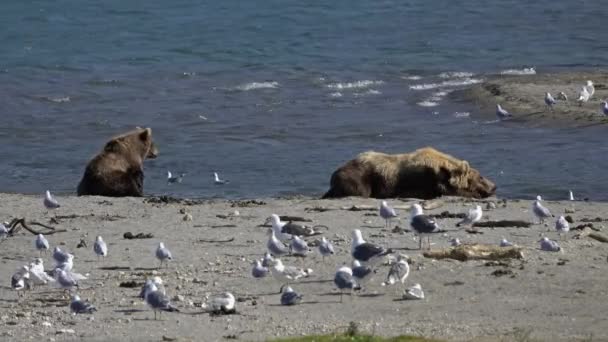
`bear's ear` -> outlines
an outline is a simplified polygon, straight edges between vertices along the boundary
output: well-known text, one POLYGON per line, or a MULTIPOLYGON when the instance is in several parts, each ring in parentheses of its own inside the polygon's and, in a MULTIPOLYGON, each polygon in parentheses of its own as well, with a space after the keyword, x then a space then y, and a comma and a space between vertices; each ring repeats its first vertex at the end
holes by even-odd
POLYGON ((150 138, 152 133, 150 128, 146 128, 140 133, 139 134, 140 139, 143 141, 148 141, 150 138))
POLYGON ((119 142, 115 139, 114 139, 110 141, 106 143, 106 144, 104 147, 104 151, 109 152, 114 152, 117 150, 119 142))

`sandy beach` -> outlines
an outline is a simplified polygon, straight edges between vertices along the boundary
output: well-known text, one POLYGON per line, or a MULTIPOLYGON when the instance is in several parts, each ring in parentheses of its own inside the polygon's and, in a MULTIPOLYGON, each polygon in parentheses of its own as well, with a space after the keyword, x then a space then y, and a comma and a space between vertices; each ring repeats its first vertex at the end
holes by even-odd
MULTIPOLYGON (((241 340, 264 340, 276 337, 341 332, 354 320, 365 333, 390 336, 408 334, 452 340, 517 340, 523 336, 535 340, 608 340, 605 321, 608 272, 608 245, 585 236, 574 238, 582 231, 573 229, 560 241, 553 228, 555 218, 546 225, 535 224, 528 228, 479 228, 477 235, 455 227, 458 218, 438 218, 440 225, 446 232, 432 235, 433 250, 449 246, 449 238, 457 237, 464 243, 497 244, 503 237, 523 248, 524 259, 496 262, 424 258, 409 227, 409 207, 415 200, 389 200, 390 204, 397 206, 400 218, 388 230, 375 210, 350 211, 342 208, 365 205, 378 206, 377 200, 356 198, 321 200, 311 198, 189 201, 166 203, 153 198, 57 197, 63 207, 47 214, 40 196, 1 194, 0 218, 6 221, 22 217, 68 231, 48 236, 52 248, 56 245, 75 254, 74 271, 91 275, 82 282, 78 293, 99 308, 94 315, 70 316, 67 296, 60 290, 49 287, 38 287, 21 298, 10 287, 10 277, 18 267, 39 256, 33 246, 34 236, 23 230, 2 242, 0 270, 3 284, 0 299, 0 336, 3 341, 43 340, 68 340, 207 341, 234 338, 241 340), (325 235, 337 248, 337 254, 323 262, 316 250, 304 260, 289 257, 283 258, 285 264, 313 268, 314 274, 291 286, 305 297, 300 305, 289 307, 279 305, 279 285, 272 277, 253 279, 250 274, 251 262, 264 254, 266 242, 266 218, 272 213, 295 216, 309 220, 306 224, 328 226, 325 235), (358 227, 366 239, 406 254, 411 258, 411 273, 405 285, 421 284, 426 296, 423 300, 401 301, 402 287, 381 287, 389 266, 380 266, 369 286, 357 297, 345 296, 343 304, 332 280, 337 266, 350 261, 350 233, 358 227), (153 312, 136 297, 145 278, 154 274, 163 277, 167 292, 181 313, 163 313, 162 320, 155 321, 153 312), (205 309, 206 296, 230 290, 237 298, 237 315, 211 316, 205 309), (172 251, 174 259, 167 268, 159 269, 153 251, 161 240, 172 251), (96 235, 102 235, 109 246, 109 257, 99 262, 91 249, 96 235), (541 252, 537 242, 542 234, 559 241, 562 252, 541 252), (153 234, 150 239, 124 239, 125 232, 153 234), (138 286, 130 289, 119 285, 131 281, 138 286), (89 247, 76 248, 82 238, 89 247), (183 219, 190 214, 192 221, 183 219)), ((446 217, 465 212, 479 202, 483 208, 497 206, 486 211, 482 221, 517 220, 532 222, 531 201, 490 199, 479 201, 456 198, 442 198, 426 205, 436 208, 426 212, 446 217)), ((589 220, 594 229, 603 233, 608 203, 562 201, 545 203, 556 216, 570 211, 574 228, 589 220)), ((50 253, 43 257, 47 270, 52 264, 50 253)))
POLYGON ((483 111, 485 119, 495 119, 495 104, 500 104, 513 115, 512 121, 532 126, 567 127, 581 127, 608 124, 608 117, 602 114, 599 104, 608 97, 608 72, 599 70, 597 71, 586 71, 551 73, 539 73, 535 75, 499 75, 491 76, 484 82, 452 94, 453 98, 472 102, 478 105, 483 111), (595 87, 595 93, 588 102, 578 105, 577 100, 581 88, 585 85, 587 80, 592 80, 595 87), (568 98, 568 102, 560 101, 554 107, 553 113, 545 104, 544 97, 546 92, 550 92, 555 98, 559 92, 564 92, 568 98))

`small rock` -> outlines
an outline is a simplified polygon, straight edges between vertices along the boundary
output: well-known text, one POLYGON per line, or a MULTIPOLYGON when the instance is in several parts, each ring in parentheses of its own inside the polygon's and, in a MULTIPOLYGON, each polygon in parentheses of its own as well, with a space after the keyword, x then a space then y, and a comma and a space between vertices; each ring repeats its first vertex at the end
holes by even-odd
POLYGON ((186 214, 186 209, 185 208, 181 208, 179 211, 180 214, 186 214))
POLYGON ((192 215, 188 213, 189 214, 185 214, 183 217, 183 221, 192 221, 193 219, 192 215))
POLYGON ((56 334, 75 334, 75 331, 72 329, 61 329, 56 331, 56 334))
POLYGON ((179 302, 185 301, 183 300, 185 299, 184 296, 180 295, 175 295, 177 296, 174 296, 173 300, 179 302))
POLYGON ((575 213, 575 210, 570 208, 565 208, 564 212, 568 214, 575 213))

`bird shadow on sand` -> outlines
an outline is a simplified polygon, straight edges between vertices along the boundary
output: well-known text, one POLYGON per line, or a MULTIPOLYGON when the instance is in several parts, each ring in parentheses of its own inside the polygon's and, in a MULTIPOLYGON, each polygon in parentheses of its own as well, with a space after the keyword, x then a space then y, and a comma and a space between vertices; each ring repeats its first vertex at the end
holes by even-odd
MULTIPOLYGON (((327 302, 311 301, 303 301, 301 302, 295 305, 313 305, 316 304, 326 303, 327 302)), ((274 304, 266 304, 267 306, 276 307, 283 307, 296 306, 294 305, 290 305, 274 304)))
POLYGON ((149 310, 137 309, 117 309, 119 310, 114 310, 114 312, 118 313, 131 314, 135 313, 148 311, 149 310))
POLYGON ((333 282, 333 280, 321 279, 317 279, 319 280, 301 280, 298 282, 304 284, 317 283, 326 283, 333 282))

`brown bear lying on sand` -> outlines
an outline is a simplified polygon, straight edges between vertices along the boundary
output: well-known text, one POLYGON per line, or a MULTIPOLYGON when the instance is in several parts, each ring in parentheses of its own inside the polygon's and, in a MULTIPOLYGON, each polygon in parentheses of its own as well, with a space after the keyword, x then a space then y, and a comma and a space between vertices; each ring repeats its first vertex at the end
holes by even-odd
POLYGON ((333 173, 330 182, 331 188, 322 198, 334 198, 352 196, 379 198, 408 197, 413 198, 430 199, 445 195, 480 198, 484 198, 495 194, 496 187, 493 182, 481 176, 477 170, 470 167, 468 163, 428 147, 409 153, 392 155, 370 151, 359 154, 356 158, 348 162, 333 173))
POLYGON ((78 186, 77 192, 79 196, 84 195, 93 195, 117 197, 132 196, 143 197, 143 183, 144 179, 143 168, 143 163, 146 158, 156 158, 158 151, 152 139, 152 132, 150 128, 137 128, 137 129, 115 137, 106 143, 103 150, 88 163, 83 177, 78 186))

